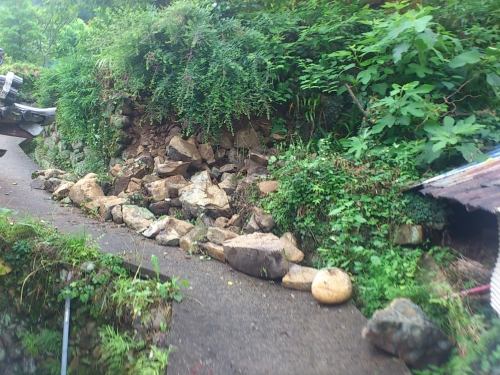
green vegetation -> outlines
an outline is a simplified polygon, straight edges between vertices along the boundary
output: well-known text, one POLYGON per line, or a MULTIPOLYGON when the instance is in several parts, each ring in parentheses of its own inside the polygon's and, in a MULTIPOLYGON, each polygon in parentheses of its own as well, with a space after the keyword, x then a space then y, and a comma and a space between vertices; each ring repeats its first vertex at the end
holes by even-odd
MULTIPOLYGON (((0 280, 3 290, 14 290, 20 309, 29 316, 34 329, 54 306, 63 306, 62 302, 68 294, 73 301, 72 315, 76 317, 72 322, 71 329, 77 332, 90 317, 100 322, 101 350, 101 369, 107 373, 126 373, 114 370, 118 359, 130 374, 164 374, 171 348, 158 348, 151 341, 151 337, 141 337, 129 327, 132 321, 139 321, 145 324, 154 318, 151 313, 164 314, 163 331, 167 328, 171 300, 181 301, 180 287, 188 285, 175 279, 164 282, 160 281, 158 272, 156 278, 142 279, 132 275, 122 265, 122 260, 118 257, 99 253, 96 245, 84 235, 64 235, 36 220, 28 218, 17 221, 12 218, 13 211, 0 209, 0 264, 9 267, 0 280), (117 353, 118 344, 128 345, 129 350, 117 353), (65 280, 69 273, 70 281, 65 280)), ((56 330, 48 327, 39 331, 30 330, 28 325, 28 331, 22 335, 22 343, 25 350, 33 356, 46 355, 47 359, 39 374, 57 373, 62 339, 59 326, 56 330)), ((158 259, 151 259, 157 268, 158 259)))

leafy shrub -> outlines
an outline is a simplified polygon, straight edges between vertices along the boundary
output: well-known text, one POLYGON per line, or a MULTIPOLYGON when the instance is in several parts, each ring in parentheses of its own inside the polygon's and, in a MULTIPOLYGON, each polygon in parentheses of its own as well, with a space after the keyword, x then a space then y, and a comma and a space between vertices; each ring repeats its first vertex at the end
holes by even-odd
POLYGON ((365 314, 369 315, 403 290, 416 285, 413 277, 422 253, 419 249, 409 250, 393 245, 391 239, 393 228, 398 224, 409 222, 401 189, 417 179, 412 155, 403 148, 397 153, 391 153, 387 148, 368 153, 358 161, 346 155, 331 153, 329 145, 323 144, 316 155, 307 155, 302 146, 292 148, 279 157, 274 175, 280 182, 280 190, 266 199, 264 206, 274 217, 280 231, 291 231, 301 237, 303 243, 314 242, 320 257, 319 266, 337 266, 351 273, 357 282, 356 302, 365 314))
POLYGON ((431 226, 445 224, 446 220, 447 208, 445 203, 430 196, 423 196, 418 193, 408 193, 404 194, 405 210, 407 217, 415 224, 427 225, 431 226))
POLYGON ((101 67, 110 73, 115 82, 115 88, 125 91, 136 97, 147 96, 146 109, 151 118, 161 120, 170 116, 172 109, 176 112, 188 133, 201 128, 209 132, 218 133, 224 127, 231 129, 234 120, 270 112, 272 83, 269 74, 268 64, 269 58, 267 37, 255 29, 244 25, 239 20, 217 18, 211 12, 211 8, 194 1, 183 1, 159 10, 130 10, 107 14, 109 27, 100 19, 93 20, 94 37, 88 38, 95 45, 93 50, 101 56, 101 67))
MULTIPOLYGON (((120 148, 119 142, 119 132, 109 124, 109 119, 105 115, 105 110, 107 105, 105 93, 102 82, 102 78, 98 76, 94 59, 89 56, 82 56, 70 55, 55 65, 44 70, 37 85, 40 106, 57 106, 57 126, 66 143, 81 142, 92 150, 94 155, 93 170, 97 172, 104 170, 110 157, 115 155, 120 148)), ((92 159, 87 161, 92 164, 92 159)))

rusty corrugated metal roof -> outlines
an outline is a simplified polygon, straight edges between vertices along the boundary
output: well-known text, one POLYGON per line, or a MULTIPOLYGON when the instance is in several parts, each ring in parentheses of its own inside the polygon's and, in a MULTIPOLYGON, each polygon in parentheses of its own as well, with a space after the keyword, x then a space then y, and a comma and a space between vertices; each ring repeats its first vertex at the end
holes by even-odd
MULTIPOLYGON (((416 187, 421 188, 420 192, 423 194, 429 194, 437 198, 444 198, 457 201, 466 206, 485 210, 496 214, 500 233, 500 146, 488 153, 489 158, 485 162, 469 164, 425 181, 416 187)), ((498 256, 496 264, 491 281, 491 288, 490 301, 491 305, 496 312, 500 315, 500 256, 498 256)))
POLYGON ((436 198, 444 198, 457 201, 469 207, 478 208, 494 213, 500 213, 500 146, 487 155, 491 157, 484 162, 471 164, 451 171, 422 182, 419 186, 421 194, 430 194, 436 198))

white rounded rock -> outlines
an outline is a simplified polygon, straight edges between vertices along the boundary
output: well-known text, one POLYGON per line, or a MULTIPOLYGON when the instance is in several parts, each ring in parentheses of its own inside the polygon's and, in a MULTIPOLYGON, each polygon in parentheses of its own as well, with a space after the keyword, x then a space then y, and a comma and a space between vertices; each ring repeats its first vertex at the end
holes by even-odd
POLYGON ((339 304, 348 300, 352 294, 352 284, 349 275, 340 269, 338 268, 330 268, 326 269, 320 270, 315 277, 312 284, 311 289, 314 298, 319 302, 323 304, 339 304))

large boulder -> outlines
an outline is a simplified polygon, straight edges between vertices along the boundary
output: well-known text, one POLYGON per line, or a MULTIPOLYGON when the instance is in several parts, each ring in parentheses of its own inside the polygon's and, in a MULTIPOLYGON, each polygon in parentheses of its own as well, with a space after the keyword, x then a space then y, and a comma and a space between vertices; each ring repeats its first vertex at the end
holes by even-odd
POLYGON ((139 232, 143 231, 147 228, 154 222, 155 218, 154 214, 145 208, 133 205, 123 205, 122 208, 123 222, 129 227, 139 232))
POLYGON ((329 305, 334 304, 339 304, 349 300, 352 294, 352 284, 349 275, 340 269, 338 268, 327 268, 319 271, 315 277, 311 286, 311 291, 315 299, 320 303, 329 305))
POLYGON ((289 271, 283 278, 281 285, 286 288, 298 290, 303 291, 311 291, 312 281, 313 283, 314 279, 319 271, 317 269, 309 267, 305 267, 298 265, 294 264, 290 264, 289 271))
POLYGON ((188 185, 188 183, 182 175, 176 175, 160 180, 152 182, 146 185, 146 190, 151 196, 153 201, 156 202, 164 201, 167 198, 176 198, 179 193, 179 189, 180 189, 188 185))
POLYGON ((283 243, 273 234, 255 233, 241 236, 225 241, 223 245, 226 258, 229 264, 235 269, 252 276, 268 279, 275 279, 282 278, 289 271, 289 264, 285 256, 283 243))
POLYGON ((84 203, 92 201, 96 199, 105 195, 100 186, 98 182, 96 177, 88 177, 88 175, 82 179, 75 183, 70 189, 69 196, 72 201, 75 205, 79 206, 84 203))
POLYGON ((209 216, 215 218, 222 216, 229 218, 232 216, 232 212, 227 195, 224 191, 218 187, 207 182, 203 182, 205 183, 193 184, 180 189, 179 194, 179 198, 182 204, 183 209, 191 215, 197 217, 203 213, 205 213, 209 216))
POLYGON ((420 308, 408 299, 400 298, 392 301, 390 305, 384 309, 376 311, 363 330, 363 337, 371 343, 389 353, 402 359, 409 365, 418 369, 423 369, 430 365, 439 365, 446 361, 453 346, 450 340, 430 320, 420 308))
POLYGON ((184 140, 179 136, 175 136, 171 140, 167 150, 167 154, 172 160, 177 161, 189 162, 191 166, 198 168, 202 167, 202 158, 196 146, 184 140))

